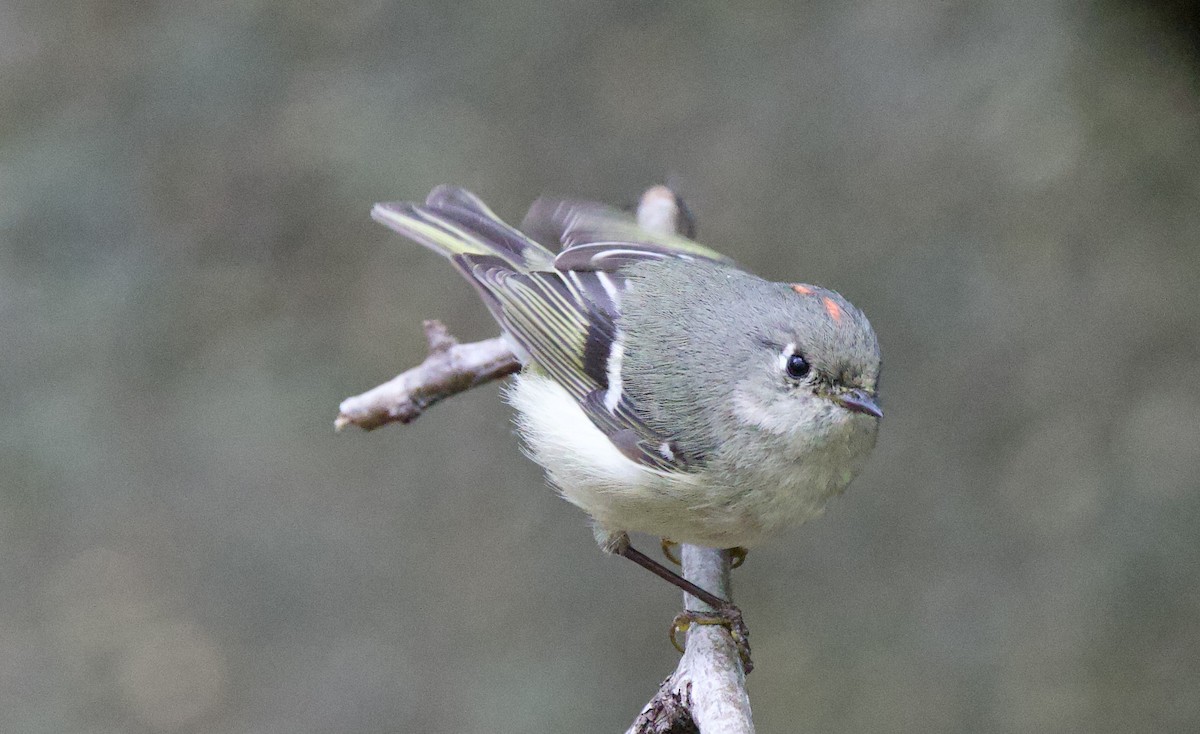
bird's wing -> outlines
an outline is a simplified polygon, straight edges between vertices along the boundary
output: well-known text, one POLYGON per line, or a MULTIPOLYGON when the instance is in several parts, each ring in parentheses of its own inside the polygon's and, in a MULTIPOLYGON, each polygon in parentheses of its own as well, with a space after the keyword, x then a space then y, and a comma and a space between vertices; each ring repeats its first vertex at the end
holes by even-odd
POLYGON ((493 314, 513 339, 527 351, 534 363, 570 393, 589 417, 625 456, 641 465, 661 471, 684 471, 700 457, 686 456, 670 438, 659 434, 643 422, 623 388, 621 369, 624 348, 614 324, 617 305, 610 293, 621 280, 603 272, 550 270, 518 273, 485 256, 459 255, 454 260, 479 285, 493 314))
POLYGON ((620 367, 624 349, 615 326, 625 282, 620 276, 600 269, 575 269, 559 265, 541 245, 504 223, 474 196, 462 190, 439 186, 424 204, 377 204, 372 214, 382 223, 448 257, 458 270, 476 287, 493 316, 531 362, 566 389, 594 423, 624 455, 643 466, 660 471, 685 471, 690 462, 667 436, 661 436, 642 421, 622 389, 620 367))

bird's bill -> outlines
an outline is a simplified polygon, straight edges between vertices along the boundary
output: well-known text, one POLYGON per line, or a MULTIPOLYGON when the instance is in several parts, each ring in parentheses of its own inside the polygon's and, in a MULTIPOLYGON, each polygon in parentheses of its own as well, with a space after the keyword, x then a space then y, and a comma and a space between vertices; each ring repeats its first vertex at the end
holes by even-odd
POLYGON ((851 412, 855 412, 873 416, 877 418, 883 418, 883 412, 878 403, 876 397, 864 390, 856 389, 837 395, 832 396, 834 401, 851 412))

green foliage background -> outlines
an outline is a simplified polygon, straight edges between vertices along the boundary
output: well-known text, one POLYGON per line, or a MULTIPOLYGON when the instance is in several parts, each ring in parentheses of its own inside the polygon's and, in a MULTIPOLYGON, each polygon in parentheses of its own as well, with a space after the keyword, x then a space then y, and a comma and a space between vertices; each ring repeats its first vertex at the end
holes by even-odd
POLYGON ((672 175, 699 216, 701 238, 765 276, 834 286, 868 312, 882 338, 886 421, 870 468, 825 517, 754 552, 734 579, 756 643, 751 695, 760 732, 1189 732, 1200 728, 1200 252, 1200 139, 1195 20, 1181 4, 1034 2, 321 2, 0 2, 0 650, 0 730, 8 732, 620 732, 676 661, 665 635, 678 595, 630 564, 600 554, 581 515, 552 494, 520 453, 495 385, 444 403, 411 427, 333 436, 336 403, 422 358, 421 319, 439 316, 464 340, 494 335, 482 305, 445 263, 369 221, 373 201, 421 198, 438 182, 468 185, 514 222, 543 192, 631 203, 643 187, 672 175))

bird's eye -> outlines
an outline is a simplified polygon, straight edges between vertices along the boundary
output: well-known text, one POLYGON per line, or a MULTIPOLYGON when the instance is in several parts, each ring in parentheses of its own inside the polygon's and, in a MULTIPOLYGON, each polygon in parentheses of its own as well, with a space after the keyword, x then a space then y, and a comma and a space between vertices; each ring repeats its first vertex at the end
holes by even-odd
POLYGON ((787 359, 785 368, 787 374, 790 378, 798 380, 804 378, 809 372, 811 368, 809 364, 801 354, 792 354, 787 359))

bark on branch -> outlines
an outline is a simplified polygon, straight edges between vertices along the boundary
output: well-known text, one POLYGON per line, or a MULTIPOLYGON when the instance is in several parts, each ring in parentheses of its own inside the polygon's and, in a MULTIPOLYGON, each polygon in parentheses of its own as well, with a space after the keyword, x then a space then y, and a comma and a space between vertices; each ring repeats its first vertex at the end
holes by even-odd
MULTIPOLYGON (((661 684, 658 691, 625 734, 682 734, 699 731, 703 734, 750 734, 754 731, 742 664, 736 646, 724 628, 708 624, 690 627, 685 651, 674 672, 661 684)), ((684 545, 680 554, 685 576, 702 587, 730 600, 730 557, 728 552, 700 546, 684 545)), ((711 608, 693 596, 685 594, 685 608, 690 611, 713 612, 711 608)))
POLYGON ((461 345, 438 320, 428 320, 423 323, 430 353, 421 364, 370 390, 342 401, 335 423, 335 431, 351 425, 370 430, 392 422, 409 423, 416 419, 429 407, 443 399, 485 383, 508 376, 520 370, 520 363, 504 339, 500 337, 461 345))
MULTIPOLYGON (((706 734, 752 734, 754 730, 741 660, 728 631, 718 626, 694 624, 687 633, 686 650, 679 663, 625 734, 684 734, 691 731, 706 734)), ((341 402, 335 425, 336 431, 352 425, 368 430, 393 422, 409 423, 438 401, 519 371, 521 365, 502 337, 461 345, 438 320, 424 322, 430 354, 419 365, 378 386, 341 402)), ((730 558, 726 551, 684 544, 680 549, 684 577, 719 596, 729 600, 730 558)), ((637 214, 639 224, 650 231, 691 233, 693 222, 676 195, 664 186, 649 188, 640 199, 637 214)), ((685 610, 713 611, 702 602, 685 593, 685 610)))

